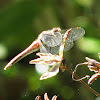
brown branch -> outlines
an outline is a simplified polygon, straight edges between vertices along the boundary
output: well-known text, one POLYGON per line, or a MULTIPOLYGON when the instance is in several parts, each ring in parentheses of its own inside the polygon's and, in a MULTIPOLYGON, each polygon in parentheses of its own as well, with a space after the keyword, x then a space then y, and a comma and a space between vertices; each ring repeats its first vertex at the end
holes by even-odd
MULTIPOLYGON (((98 93, 87 84, 82 80, 79 81, 87 88, 94 94, 99 97, 100 97, 100 94, 98 93)), ((72 74, 73 72, 73 71, 68 65, 67 68, 72 74)), ((76 74, 74 74, 74 76, 75 78, 80 79, 78 75, 76 74)))

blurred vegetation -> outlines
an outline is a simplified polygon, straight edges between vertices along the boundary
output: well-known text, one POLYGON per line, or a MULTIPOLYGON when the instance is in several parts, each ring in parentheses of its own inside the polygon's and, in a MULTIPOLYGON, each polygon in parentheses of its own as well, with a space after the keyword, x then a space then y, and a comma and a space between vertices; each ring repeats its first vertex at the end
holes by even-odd
MULTIPOLYGON (((64 53, 64 58, 66 58, 66 62, 68 66, 70 66, 73 70, 77 63, 84 62, 86 56, 94 59, 98 61, 99 61, 98 54, 100 50, 100 16, 100 0, 0 0, 0 100, 34 100, 34 98, 38 95, 44 96, 43 95, 46 91, 51 99, 53 95, 58 95, 58 96, 57 100, 95 100, 96 96, 93 94, 79 82, 74 82, 71 77, 71 73, 66 69, 66 71, 64 72, 59 72, 56 76, 46 80, 40 81, 39 78, 41 75, 37 73, 34 67, 34 65, 29 65, 28 62, 32 59, 36 58, 35 53, 32 54, 26 57, 10 68, 6 71, 3 70, 4 67, 12 58, 23 50, 32 43, 42 31, 46 30, 51 29, 54 27, 61 27, 62 29, 66 29, 79 26, 84 28, 86 32, 85 36, 75 42, 74 47, 70 50, 64 53)), ((99 93, 100 93, 99 85, 100 81, 99 77, 91 86, 94 89, 99 93)), ((89 72, 87 67, 83 66, 80 70, 80 75, 81 77, 88 73, 90 76, 92 72, 89 72)))

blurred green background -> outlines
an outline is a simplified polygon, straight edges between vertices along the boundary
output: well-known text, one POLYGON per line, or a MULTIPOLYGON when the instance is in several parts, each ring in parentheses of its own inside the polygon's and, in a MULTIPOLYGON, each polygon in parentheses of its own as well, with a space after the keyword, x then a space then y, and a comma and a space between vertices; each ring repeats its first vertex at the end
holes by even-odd
MULTIPOLYGON (((26 57, 4 72, 3 68, 12 58, 23 50, 32 43, 42 31, 46 30, 51 29, 54 27, 59 27, 62 29, 66 29, 79 26, 85 29, 86 33, 82 38, 76 41, 73 48, 68 51, 64 53, 64 57, 66 60, 67 65, 71 68, 74 69, 75 65, 81 62, 87 61, 85 59, 86 56, 94 59, 99 61, 98 54, 100 51, 100 16, 100 0, 0 0, 0 100, 34 100, 37 95, 41 95, 43 100, 43 95, 46 91, 48 93, 50 100, 54 94, 58 96, 57 100, 95 100, 96 96, 92 93, 79 82, 72 81, 71 74, 67 68, 66 68, 65 72, 61 72, 61 71, 55 76, 46 80, 40 81, 39 79, 41 75, 35 70, 35 66, 33 65, 29 65, 28 62, 32 59, 37 58, 36 53, 34 53, 26 57)), ((88 70, 87 66, 83 66, 79 68, 79 73, 80 77, 84 76, 86 74, 92 75, 93 73, 88 70)), ((90 86, 94 89, 99 93, 100 93, 100 87, 99 89, 100 78, 99 78, 90 86)), ((85 81, 87 82, 87 78, 85 81)))

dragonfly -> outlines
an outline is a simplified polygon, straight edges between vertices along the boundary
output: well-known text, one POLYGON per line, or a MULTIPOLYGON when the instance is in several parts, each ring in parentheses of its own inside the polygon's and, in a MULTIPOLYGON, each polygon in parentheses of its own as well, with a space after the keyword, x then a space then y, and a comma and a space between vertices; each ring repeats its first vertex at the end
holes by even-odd
MULTIPOLYGON (((64 34, 65 33, 67 29, 65 30, 61 30, 58 26, 57 28, 53 28, 53 29, 41 32, 36 40, 32 42, 30 46, 28 47, 23 51, 16 56, 11 60, 10 61, 4 68, 4 70, 8 69, 10 67, 26 56, 40 49, 40 52, 43 53, 48 53, 55 54, 59 53, 59 48, 62 42, 64 34)), ((71 30, 70 34, 69 34, 65 44, 66 44, 65 47, 65 51, 67 51, 73 47, 73 41, 74 41, 80 38, 85 34, 85 30, 83 28, 79 28, 79 30, 76 26, 76 28, 71 28, 71 30)))
MULTIPOLYGON (((58 55, 49 53, 38 53, 36 54, 40 57, 39 58, 32 60, 28 63, 33 64, 43 64, 52 66, 49 70, 40 77, 40 80, 46 79, 56 75, 59 71, 59 66, 60 68, 63 58, 63 54, 66 43, 66 41, 74 42, 71 40, 69 40, 69 37, 73 31, 72 27, 71 29, 68 29, 63 36, 63 38, 59 48, 59 54, 58 55)), ((80 31, 79 30, 82 28, 78 27, 77 26, 77 31, 75 31, 76 33, 80 31)))

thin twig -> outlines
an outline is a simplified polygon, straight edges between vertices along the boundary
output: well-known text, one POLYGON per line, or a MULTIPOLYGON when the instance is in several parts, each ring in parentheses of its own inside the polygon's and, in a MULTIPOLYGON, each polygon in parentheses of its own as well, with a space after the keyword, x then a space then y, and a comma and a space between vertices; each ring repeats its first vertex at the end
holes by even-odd
MULTIPOLYGON (((87 88, 94 94, 99 97, 100 97, 100 94, 98 93, 87 84, 82 80, 79 81, 87 88)), ((73 70, 68 66, 67 65, 68 70, 72 73, 73 73, 73 70)), ((74 77, 78 79, 79 79, 79 76, 76 74, 74 74, 74 77)))

